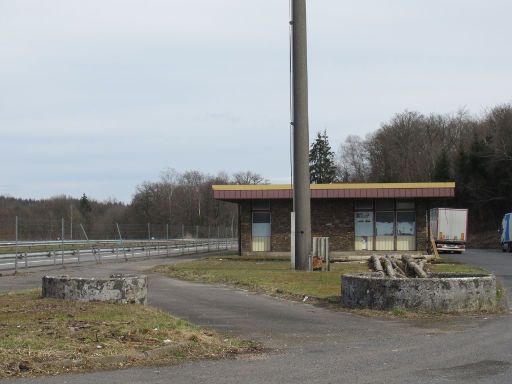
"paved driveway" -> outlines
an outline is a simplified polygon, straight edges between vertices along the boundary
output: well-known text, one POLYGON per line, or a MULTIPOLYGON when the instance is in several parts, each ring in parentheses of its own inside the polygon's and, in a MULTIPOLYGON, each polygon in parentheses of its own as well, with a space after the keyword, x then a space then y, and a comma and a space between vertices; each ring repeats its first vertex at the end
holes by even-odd
MULTIPOLYGON (((121 383, 379 383, 512 383, 512 332, 510 316, 493 316, 459 317, 451 320, 405 321, 363 317, 341 312, 336 312, 306 304, 287 301, 230 288, 183 282, 151 274, 149 291, 150 303, 194 322, 229 334, 262 341, 271 350, 266 355, 232 360, 194 362, 172 367, 148 368, 13 381, 17 383, 83 383, 98 382, 121 383)), ((163 261, 147 261, 143 263, 114 264, 100 267, 90 266, 75 272, 97 275, 121 271, 136 272, 163 261)), ((22 278, 0 278, 0 289, 30 285, 22 278)), ((512 258, 501 254, 496 261, 512 268, 512 258)), ((469 252, 462 257, 478 259, 478 253, 469 252)), ((28 278, 34 284, 39 283, 37 276, 28 278)))
POLYGON ((510 308, 512 308, 512 253, 505 253, 500 250, 467 250, 466 252, 460 255, 446 255, 446 257, 465 263, 485 268, 495 274, 501 281, 509 293, 507 296, 510 308))

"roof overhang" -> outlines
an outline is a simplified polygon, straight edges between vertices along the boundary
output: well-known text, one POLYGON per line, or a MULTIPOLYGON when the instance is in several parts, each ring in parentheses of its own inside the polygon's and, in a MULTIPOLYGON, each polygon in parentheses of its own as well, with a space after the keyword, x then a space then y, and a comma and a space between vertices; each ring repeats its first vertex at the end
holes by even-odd
MULTIPOLYGON (((427 182, 425 183, 354 183, 332 184, 313 184, 310 186, 311 190, 311 197, 314 199, 355 199, 378 198, 449 198, 455 196, 455 182, 427 182)), ((264 199, 291 199, 293 195, 293 189, 291 184, 282 184, 280 185, 213 185, 212 187, 215 199, 229 201, 264 199)))

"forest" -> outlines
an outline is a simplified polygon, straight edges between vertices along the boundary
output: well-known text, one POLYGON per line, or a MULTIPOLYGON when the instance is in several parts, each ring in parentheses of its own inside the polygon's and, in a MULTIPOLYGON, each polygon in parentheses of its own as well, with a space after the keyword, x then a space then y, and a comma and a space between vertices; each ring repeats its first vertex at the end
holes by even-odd
POLYGON ((356 136, 349 136, 344 143, 340 145, 338 156, 337 175, 341 182, 410 182, 433 181, 456 181, 456 197, 451 206, 470 208, 470 233, 493 232, 497 231, 504 213, 512 211, 512 104, 504 104, 489 109, 480 116, 473 116, 464 110, 452 115, 423 115, 417 112, 406 111, 395 115, 377 130, 363 139, 356 136))
MULTIPOLYGON (((319 132, 310 149, 311 182, 401 182, 456 181, 456 198, 449 202, 450 206, 470 208, 470 234, 496 233, 504 213, 512 211, 512 104, 503 104, 488 109, 478 117, 463 109, 453 114, 423 114, 413 111, 398 112, 373 132, 364 137, 351 135, 333 151, 329 142, 327 131, 319 132)), ((133 237, 147 236, 147 222, 159 226, 160 236, 164 225, 170 224, 171 236, 182 236, 186 227, 188 232, 193 232, 195 227, 236 227, 236 206, 212 199, 211 184, 256 184, 268 182, 262 175, 249 171, 229 175, 222 172, 216 175, 211 175, 195 170, 180 172, 170 168, 161 173, 160 180, 143 182, 136 187, 131 202, 126 204, 116 201, 94 201, 85 194, 79 198, 60 196, 42 200, 31 200, 0 196, 0 240, 13 239, 14 217, 19 217, 27 237, 54 238, 61 228, 61 218, 65 218, 67 238, 80 238, 82 224, 93 237, 114 236, 114 223, 122 223, 123 231, 133 237)))

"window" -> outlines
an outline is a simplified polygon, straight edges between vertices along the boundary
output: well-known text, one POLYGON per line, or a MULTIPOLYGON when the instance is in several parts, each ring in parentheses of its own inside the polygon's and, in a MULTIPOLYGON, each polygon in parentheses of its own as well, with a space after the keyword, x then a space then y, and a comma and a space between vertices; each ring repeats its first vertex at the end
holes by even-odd
POLYGON ((355 212, 355 250, 373 250, 374 226, 374 213, 371 211, 361 211, 359 212, 355 212))
POLYGON ((255 200, 253 201, 252 202, 252 210, 255 211, 270 211, 270 201, 268 200, 255 200))
POLYGON ((397 212, 397 236, 415 236, 415 212, 397 212))
POLYGON ((355 210, 372 210, 373 208, 373 200, 369 199, 365 200, 357 200, 355 203, 355 210))
POLYGON ((393 211, 394 209, 394 200, 388 199, 384 200, 376 200, 375 203, 375 209, 378 211, 393 211))
POLYGON ((376 212, 376 236, 394 236, 394 212, 376 212))
POLYGON ((397 204, 397 210, 414 210, 415 208, 415 203, 416 202, 408 200, 410 201, 397 201, 396 206, 397 204))
POLYGON ((365 199, 361 199, 354 202, 355 250, 370 250, 382 251, 386 250, 395 251, 407 251, 416 249, 416 219, 415 200, 374 199, 376 200, 365 199))
POLYGON ((256 252, 263 251, 270 251, 271 245, 271 219, 270 202, 267 200, 256 200, 252 202, 252 250, 256 252))
POLYGON ((258 224, 263 223, 270 223, 271 217, 271 216, 270 212, 253 212, 253 224, 256 223, 258 224))

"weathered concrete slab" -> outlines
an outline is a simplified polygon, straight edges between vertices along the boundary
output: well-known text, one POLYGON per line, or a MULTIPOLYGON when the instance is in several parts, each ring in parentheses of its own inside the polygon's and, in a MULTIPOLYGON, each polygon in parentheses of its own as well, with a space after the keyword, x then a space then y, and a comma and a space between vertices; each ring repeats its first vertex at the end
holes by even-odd
POLYGON ((342 277, 342 302, 344 306, 351 308, 366 308, 382 310, 397 308, 411 309, 432 312, 465 312, 485 310, 495 310, 497 306, 496 287, 496 276, 481 274, 447 273, 429 274, 428 278, 401 278, 393 279, 374 273, 362 273, 364 274, 346 275, 342 277))
POLYGON ((42 296, 54 298, 81 301, 106 301, 116 303, 126 303, 147 304, 147 276, 141 275, 127 275, 117 274, 105 279, 73 277, 67 276, 44 276, 42 279, 42 296))

